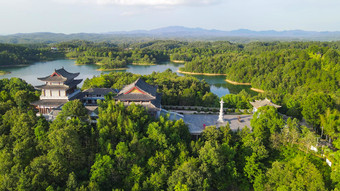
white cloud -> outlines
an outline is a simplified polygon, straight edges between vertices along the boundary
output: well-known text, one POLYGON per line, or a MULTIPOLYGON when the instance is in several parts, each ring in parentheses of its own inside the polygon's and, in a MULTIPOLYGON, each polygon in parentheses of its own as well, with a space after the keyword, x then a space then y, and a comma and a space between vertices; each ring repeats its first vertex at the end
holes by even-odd
POLYGON ((90 4, 105 5, 111 5, 132 6, 150 6, 154 7, 165 6, 178 6, 182 5, 187 6, 194 6, 209 5, 218 3, 222 1, 223 0, 53 0, 53 1, 61 3, 73 3, 71 4, 80 3, 90 4))
POLYGON ((133 11, 127 11, 123 12, 119 15, 124 16, 133 16, 139 14, 139 12, 133 11))

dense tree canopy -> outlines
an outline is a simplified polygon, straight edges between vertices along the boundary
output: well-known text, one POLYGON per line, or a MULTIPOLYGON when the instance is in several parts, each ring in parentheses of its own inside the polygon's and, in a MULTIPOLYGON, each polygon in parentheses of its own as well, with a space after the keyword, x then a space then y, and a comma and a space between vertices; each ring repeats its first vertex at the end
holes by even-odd
POLYGON ((58 58, 63 57, 63 53, 55 51, 52 51, 49 46, 45 45, 38 46, 36 45, 24 45, 26 46, 21 45, 5 44, 0 43, 0 66, 3 65, 11 66, 12 65, 17 65, 30 64, 34 62, 46 60, 50 60, 58 58))
MULTIPOLYGON (((90 122, 87 111, 78 99, 64 105, 57 118, 52 122, 48 122, 42 117, 38 117, 29 103, 38 99, 39 93, 30 85, 18 78, 0 80, 0 190, 253 190, 327 190, 340 189, 340 147, 339 80, 340 76, 338 42, 292 42, 288 43, 276 42, 267 43, 257 42, 246 44, 234 44, 227 42, 193 42, 157 41, 119 45, 108 43, 95 43, 83 41, 73 41, 55 45, 69 57, 77 58, 80 63, 89 63, 102 62, 104 68, 122 67, 132 63, 152 64, 168 60, 186 61, 183 70, 193 72, 223 73, 229 79, 241 82, 251 82, 252 86, 266 90, 257 99, 268 97, 275 103, 282 105, 279 111, 298 118, 285 120, 274 107, 267 106, 258 109, 250 123, 251 127, 246 127, 238 131, 232 131, 228 125, 218 128, 214 126, 206 127, 200 139, 192 139, 183 120, 171 121, 165 116, 156 119, 148 115, 146 110, 141 106, 133 104, 127 107, 107 97, 105 101, 99 102, 98 117, 95 124, 90 122), (319 153, 310 150, 320 136, 301 124, 312 125, 322 137, 328 139, 321 152, 333 163, 330 168, 319 153), (299 123, 302 116, 308 123, 299 123)), ((218 103, 218 98, 210 92, 208 84, 193 77, 180 77, 168 70, 162 73, 154 73, 144 76, 127 73, 111 73, 84 80, 83 89, 94 87, 108 87, 119 89, 141 77, 148 83, 158 86, 163 105, 194 105, 211 106, 218 103)), ((1 45, 0 50, 3 60, 19 63, 26 63, 44 58, 44 53, 37 55, 38 48, 29 48, 21 46, 1 45)), ((222 97, 228 108, 250 109, 249 101, 256 98, 243 91, 236 95, 227 95, 222 97)))
MULTIPOLYGON (((163 116, 158 119, 152 118, 142 106, 132 104, 126 107, 121 103, 108 99, 99 103, 97 124, 91 124, 86 110, 79 100, 71 101, 64 105, 57 118, 52 122, 47 122, 43 117, 37 117, 31 107, 22 108, 21 102, 28 102, 31 96, 23 96, 21 101, 17 102, 11 96, 25 90, 27 94, 36 95, 31 86, 18 79, 10 79, 2 88, 8 90, 7 94, 2 93, 1 105, 12 100, 11 109, 2 110, 0 124, 0 190, 246 190, 253 189, 257 190, 272 189, 329 190, 339 186, 338 175, 339 162, 335 162, 331 169, 318 157, 309 154, 310 145, 315 145, 315 136, 308 128, 299 126, 296 119, 284 122, 274 107, 260 108, 251 122, 252 130, 245 128, 240 131, 232 131, 228 125, 217 128, 214 126, 206 127, 201 138, 197 140, 191 138, 187 126, 183 120, 172 121, 163 116)), ((101 77, 108 86, 118 86, 126 80, 134 80, 129 78, 111 78, 109 74, 101 77), (122 81, 112 81, 118 79, 122 81)), ((321 122, 325 127, 325 134, 339 133, 334 124, 323 117, 321 122)), ((162 81, 166 82, 166 78, 158 78, 163 75, 155 73, 145 78, 149 83, 162 81)), ((334 118, 339 114, 327 110, 325 115, 334 118)), ((176 77, 169 70, 166 76, 176 77)), ((132 74, 126 73, 125 75, 134 78, 132 74)), ((336 151, 333 156, 340 156, 336 151)))

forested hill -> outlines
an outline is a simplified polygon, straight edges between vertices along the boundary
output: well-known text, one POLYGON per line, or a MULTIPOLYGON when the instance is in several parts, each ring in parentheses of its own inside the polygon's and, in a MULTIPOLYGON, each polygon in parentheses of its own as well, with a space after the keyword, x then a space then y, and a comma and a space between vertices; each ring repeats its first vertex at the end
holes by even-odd
POLYGON ((20 44, 25 43, 54 43, 73 40, 83 40, 101 42, 121 43, 132 42, 142 42, 156 40, 172 40, 195 41, 211 41, 226 40, 234 42, 268 41, 304 41, 308 40, 319 41, 325 41, 340 40, 340 32, 333 32, 325 31, 321 32, 297 30, 279 31, 270 30, 266 31, 255 31, 243 29, 228 31, 217 30, 213 29, 211 30, 200 28, 191 28, 179 26, 170 26, 167 27, 149 30, 119 31, 104 33, 76 33, 70 34, 46 32, 28 33, 23 33, 0 36, 0 42, 7 43, 16 43, 20 44))
POLYGON ((5 44, 0 43, 0 66, 10 66, 21 65, 30 64, 34 62, 46 60, 50 60, 58 58, 63 57, 64 53, 56 52, 57 51, 52 51, 51 48, 46 45, 40 44, 23 45, 5 44))
MULTIPOLYGON (((286 91, 291 94, 296 86, 305 84, 311 82, 317 82, 309 78, 317 78, 319 82, 323 82, 328 84, 312 84, 320 89, 327 88, 331 91, 336 91, 338 87, 336 82, 340 80, 339 71, 340 64, 339 55, 340 53, 339 48, 340 42, 329 43, 307 42, 295 42, 285 43, 281 42, 265 43, 258 42, 248 44, 240 45, 238 49, 227 51, 223 48, 212 48, 205 51, 198 56, 188 61, 181 70, 188 72, 207 73, 213 73, 226 74, 228 79, 239 82, 251 82, 253 86, 261 89, 268 90, 277 89, 281 91, 286 91), (282 79, 286 81, 286 85, 281 83, 282 79), (329 84, 328 81, 333 81, 333 84, 329 84)), ((187 52, 177 53, 179 57, 185 57, 189 54, 187 52)))
MULTIPOLYGON (((182 120, 172 121, 163 116, 158 119, 150 117, 144 107, 133 104, 126 107, 122 104, 109 99, 99 102, 97 124, 91 124, 88 112, 82 103, 78 100, 71 101, 65 104, 55 120, 51 122, 46 121, 44 117, 38 117, 29 102, 38 99, 40 92, 35 92, 32 86, 17 78, 0 80, 0 190, 23 190, 52 191, 56 190, 77 191, 103 191, 138 190, 147 191, 151 190, 188 191, 221 190, 300 190, 305 191, 316 190, 340 190, 340 139, 334 139, 334 151, 325 145, 323 154, 332 161, 332 167, 328 166, 320 154, 310 150, 311 145, 316 145, 316 136, 306 126, 300 126, 297 119, 289 119, 285 122, 274 107, 269 106, 260 108, 251 121, 252 131, 248 128, 233 132, 228 125, 217 128, 213 126, 206 127, 200 139, 191 138, 187 126, 182 120)), ((325 128, 340 123, 339 114, 331 113, 333 121, 324 121, 325 128)), ((333 137, 339 135, 338 131, 331 131, 327 128, 326 134, 333 137)), ((155 80, 157 75, 148 76, 150 81, 155 80)), ((120 85, 118 80, 114 85, 120 85)))
POLYGON ((204 50, 200 49, 201 53, 193 58, 191 51, 179 51, 172 55, 182 59, 190 58, 180 70, 188 72, 203 73, 211 73, 226 74, 227 79, 238 82, 250 82, 252 86, 266 91, 269 97, 274 95, 279 99, 289 99, 302 100, 301 98, 318 92, 328 94, 337 99, 339 105, 340 89, 340 50, 339 48, 340 42, 330 42, 326 43, 316 42, 271 42, 273 43, 253 42, 255 43, 226 45, 217 48, 213 46, 204 50))

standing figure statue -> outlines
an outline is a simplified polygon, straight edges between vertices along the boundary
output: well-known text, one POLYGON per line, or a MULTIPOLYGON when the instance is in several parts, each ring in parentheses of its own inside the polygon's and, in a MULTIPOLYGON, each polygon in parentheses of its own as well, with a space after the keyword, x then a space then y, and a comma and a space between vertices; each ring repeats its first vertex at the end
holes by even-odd
POLYGON ((223 123, 224 122, 223 117, 224 113, 223 115, 223 102, 224 104, 222 97, 220 103, 220 108, 219 117, 217 121, 219 123, 223 123))

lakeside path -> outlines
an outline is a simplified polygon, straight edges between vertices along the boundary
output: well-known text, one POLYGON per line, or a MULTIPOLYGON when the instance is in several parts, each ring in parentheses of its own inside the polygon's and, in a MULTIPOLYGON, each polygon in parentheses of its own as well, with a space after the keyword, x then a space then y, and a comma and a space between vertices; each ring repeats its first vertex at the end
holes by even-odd
POLYGON ((264 93, 265 91, 260 89, 254 88, 250 88, 251 90, 259 93, 264 93))
MULTIPOLYGON (((226 74, 220 74, 204 73, 199 73, 189 72, 185 72, 178 70, 176 71, 179 73, 193 75, 198 75, 215 76, 226 76, 226 74)), ((228 83, 235 85, 247 85, 251 86, 251 83, 244 83, 240 82, 232 81, 228 79, 224 80, 228 83)), ((251 87, 250 90, 260 93, 264 93, 265 91, 263 90, 251 87)))
POLYGON ((12 72, 4 71, 0 70, 0 75, 4 75, 9 74, 12 72))
POLYGON ((114 68, 112 69, 96 69, 96 71, 109 71, 122 70, 126 70, 129 68, 114 68))
POLYGON ((237 82, 226 79, 225 81, 231 84, 236 85, 251 85, 251 83, 247 83, 237 82))
POLYGON ((185 63, 185 61, 181 60, 170 60, 170 62, 177 63, 185 63))
POLYGON ((221 74, 207 73, 200 73, 186 72, 178 70, 176 71, 179 73, 186 74, 195 75, 199 75, 214 76, 226 76, 226 74, 221 74))
MULTIPOLYGON (((226 79, 225 81, 231 84, 236 85, 251 85, 251 83, 245 83, 237 82, 226 79)), ((265 91, 264 90, 251 87, 250 90, 260 93, 264 93, 265 91)))
POLYGON ((158 64, 148 63, 132 63, 132 65, 146 66, 151 66, 156 65, 158 64))

